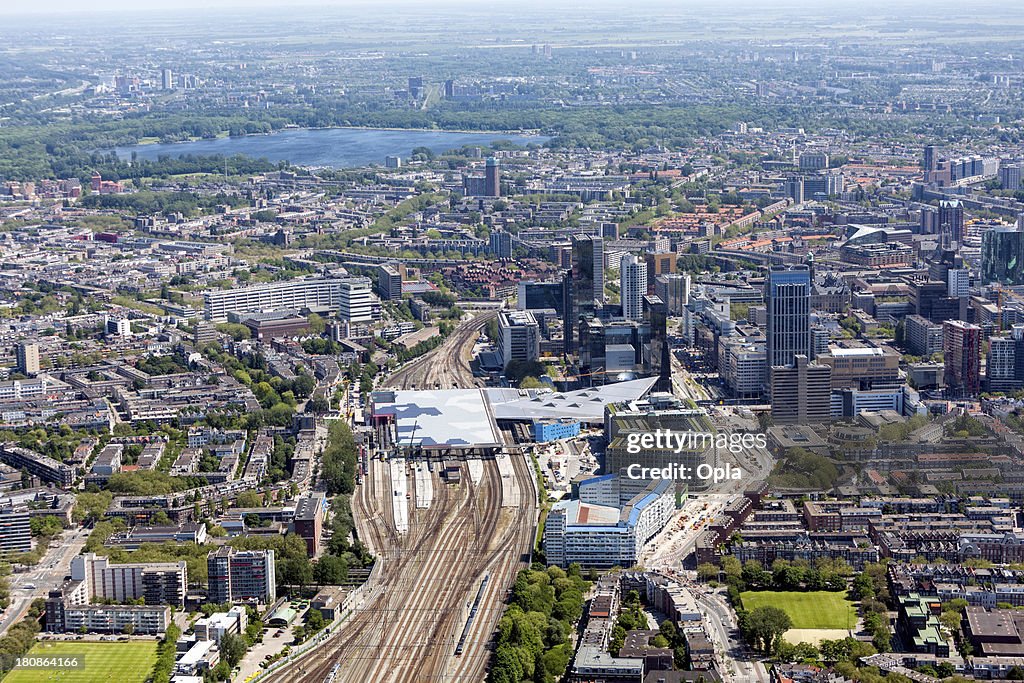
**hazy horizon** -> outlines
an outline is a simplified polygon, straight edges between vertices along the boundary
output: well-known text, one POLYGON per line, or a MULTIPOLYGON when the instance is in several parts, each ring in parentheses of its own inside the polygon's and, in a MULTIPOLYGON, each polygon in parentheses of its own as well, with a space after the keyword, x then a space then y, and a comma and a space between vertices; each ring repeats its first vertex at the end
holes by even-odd
POLYGON ((937 9, 960 11, 966 14, 974 14, 981 10, 1021 11, 1021 8, 997 2, 967 3, 949 1, 936 3, 919 0, 869 0, 860 3, 854 8, 844 0, 784 0, 767 5, 757 0, 727 0, 720 2, 709 0, 655 0, 639 8, 617 0, 557 0, 553 2, 504 0, 492 0, 483 6, 476 0, 386 0, 382 2, 371 0, 301 0, 297 3, 280 0, 151 0, 143 6, 129 0, 96 0, 86 7, 74 0, 42 0, 31 4, 16 4, 7 8, 7 15, 32 16, 71 15, 77 16, 111 12, 145 13, 190 10, 212 11, 246 9, 259 10, 346 9, 378 9, 383 6, 430 10, 442 9, 465 10, 482 13, 488 9, 504 11, 513 10, 551 9, 556 7, 609 10, 618 6, 633 13, 640 9, 647 12, 659 7, 667 9, 706 8, 722 11, 732 8, 752 10, 761 9, 773 13, 787 7, 806 8, 821 11, 860 11, 872 7, 891 12, 920 8, 929 12, 922 18, 934 18, 937 9))

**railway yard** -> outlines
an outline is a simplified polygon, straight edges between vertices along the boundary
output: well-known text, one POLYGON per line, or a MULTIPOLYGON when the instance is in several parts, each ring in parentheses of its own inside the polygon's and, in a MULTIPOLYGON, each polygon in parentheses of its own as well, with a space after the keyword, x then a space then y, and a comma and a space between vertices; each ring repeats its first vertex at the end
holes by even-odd
POLYGON ((470 368, 473 346, 479 333, 497 314, 493 311, 484 311, 477 314, 461 322, 442 345, 396 371, 382 385, 392 389, 467 388, 486 386, 484 380, 475 376, 470 368))
POLYGON ((333 675, 333 681, 482 681, 489 657, 489 642, 504 607, 505 597, 518 571, 528 565, 533 539, 536 495, 529 465, 518 451, 503 458, 462 461, 459 483, 446 483, 436 462, 427 467, 402 459, 395 461, 371 460, 368 476, 357 489, 353 501, 358 533, 378 558, 378 563, 346 623, 317 650, 269 679, 279 682, 322 681, 333 675), (407 515, 407 532, 399 532, 401 518, 407 515), (422 470, 429 472, 430 486, 424 486, 422 470), (392 476, 396 469, 405 481, 399 484, 392 476))

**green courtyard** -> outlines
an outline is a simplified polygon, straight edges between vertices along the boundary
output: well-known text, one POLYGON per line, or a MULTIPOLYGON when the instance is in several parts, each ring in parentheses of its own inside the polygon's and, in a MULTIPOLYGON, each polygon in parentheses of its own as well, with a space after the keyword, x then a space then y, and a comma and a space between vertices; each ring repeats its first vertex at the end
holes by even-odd
POLYGON ((71 641, 67 642, 41 642, 36 644, 26 657, 49 658, 63 658, 84 657, 84 668, 72 669, 23 669, 11 671, 5 679, 4 683, 144 683, 151 675, 156 661, 157 645, 156 641, 96 642, 71 641))
POLYGON ((794 629, 846 629, 854 627, 857 622, 857 612, 853 603, 847 599, 844 592, 819 591, 807 592, 748 591, 741 594, 743 608, 749 611, 762 606, 775 606, 786 612, 792 620, 794 629))

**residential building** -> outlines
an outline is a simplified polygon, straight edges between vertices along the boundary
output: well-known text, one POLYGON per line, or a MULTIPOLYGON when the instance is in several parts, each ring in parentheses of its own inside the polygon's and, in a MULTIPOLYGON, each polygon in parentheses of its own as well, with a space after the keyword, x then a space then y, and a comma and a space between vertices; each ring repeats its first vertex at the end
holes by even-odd
POLYGON ((615 566, 628 567, 635 564, 644 544, 660 531, 669 520, 675 509, 675 496, 673 484, 668 480, 659 480, 644 492, 636 495, 621 507, 588 503, 578 500, 563 500, 554 504, 545 523, 543 542, 548 563, 564 567, 577 562, 583 567, 608 568, 615 566))
POLYGON ((484 195, 488 197, 500 197, 501 193, 500 167, 497 159, 493 157, 489 157, 486 161, 485 165, 484 188, 484 195))
POLYGON ((981 390, 980 373, 981 327, 958 320, 948 320, 943 323, 944 339, 945 382, 948 389, 955 394, 971 396, 977 395, 981 390))
POLYGON ((629 320, 642 320, 643 306, 642 297, 647 293, 648 265, 634 254, 626 254, 620 262, 620 295, 623 317, 629 320))
POLYGON ((70 568, 72 580, 84 582, 87 596, 122 602, 143 598, 147 605, 167 604, 180 606, 184 605, 187 589, 187 566, 185 562, 112 564, 106 557, 98 556, 94 553, 87 553, 73 558, 70 568))
POLYGON ((293 522, 294 532, 306 542, 308 556, 316 557, 320 547, 323 533, 323 521, 326 502, 322 494, 312 493, 301 497, 297 500, 293 522))
POLYGON ((17 508, 12 505, 0 506, 0 556, 9 553, 29 552, 32 548, 30 517, 28 509, 22 508, 17 508))
POLYGON ((17 344, 16 349, 16 367, 17 371, 25 375, 34 376, 40 372, 40 361, 39 348, 38 344, 26 341, 22 341, 17 344))
POLYGON ((224 546, 208 555, 208 601, 219 604, 230 602, 253 602, 268 605, 276 601, 275 555, 273 550, 253 550, 241 551, 229 546, 224 546))

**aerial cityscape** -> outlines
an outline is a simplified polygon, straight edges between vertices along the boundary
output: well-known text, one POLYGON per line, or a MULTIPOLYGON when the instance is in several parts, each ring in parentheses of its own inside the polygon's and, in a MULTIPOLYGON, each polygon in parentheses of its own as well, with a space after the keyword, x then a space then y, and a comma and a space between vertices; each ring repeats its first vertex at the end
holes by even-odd
POLYGON ((0 678, 5 683, 911 683, 1024 680, 1024 3, 658 0, 641 4, 440 0, 143 2, 42 0, 5 9, 0 24, 0 678))

